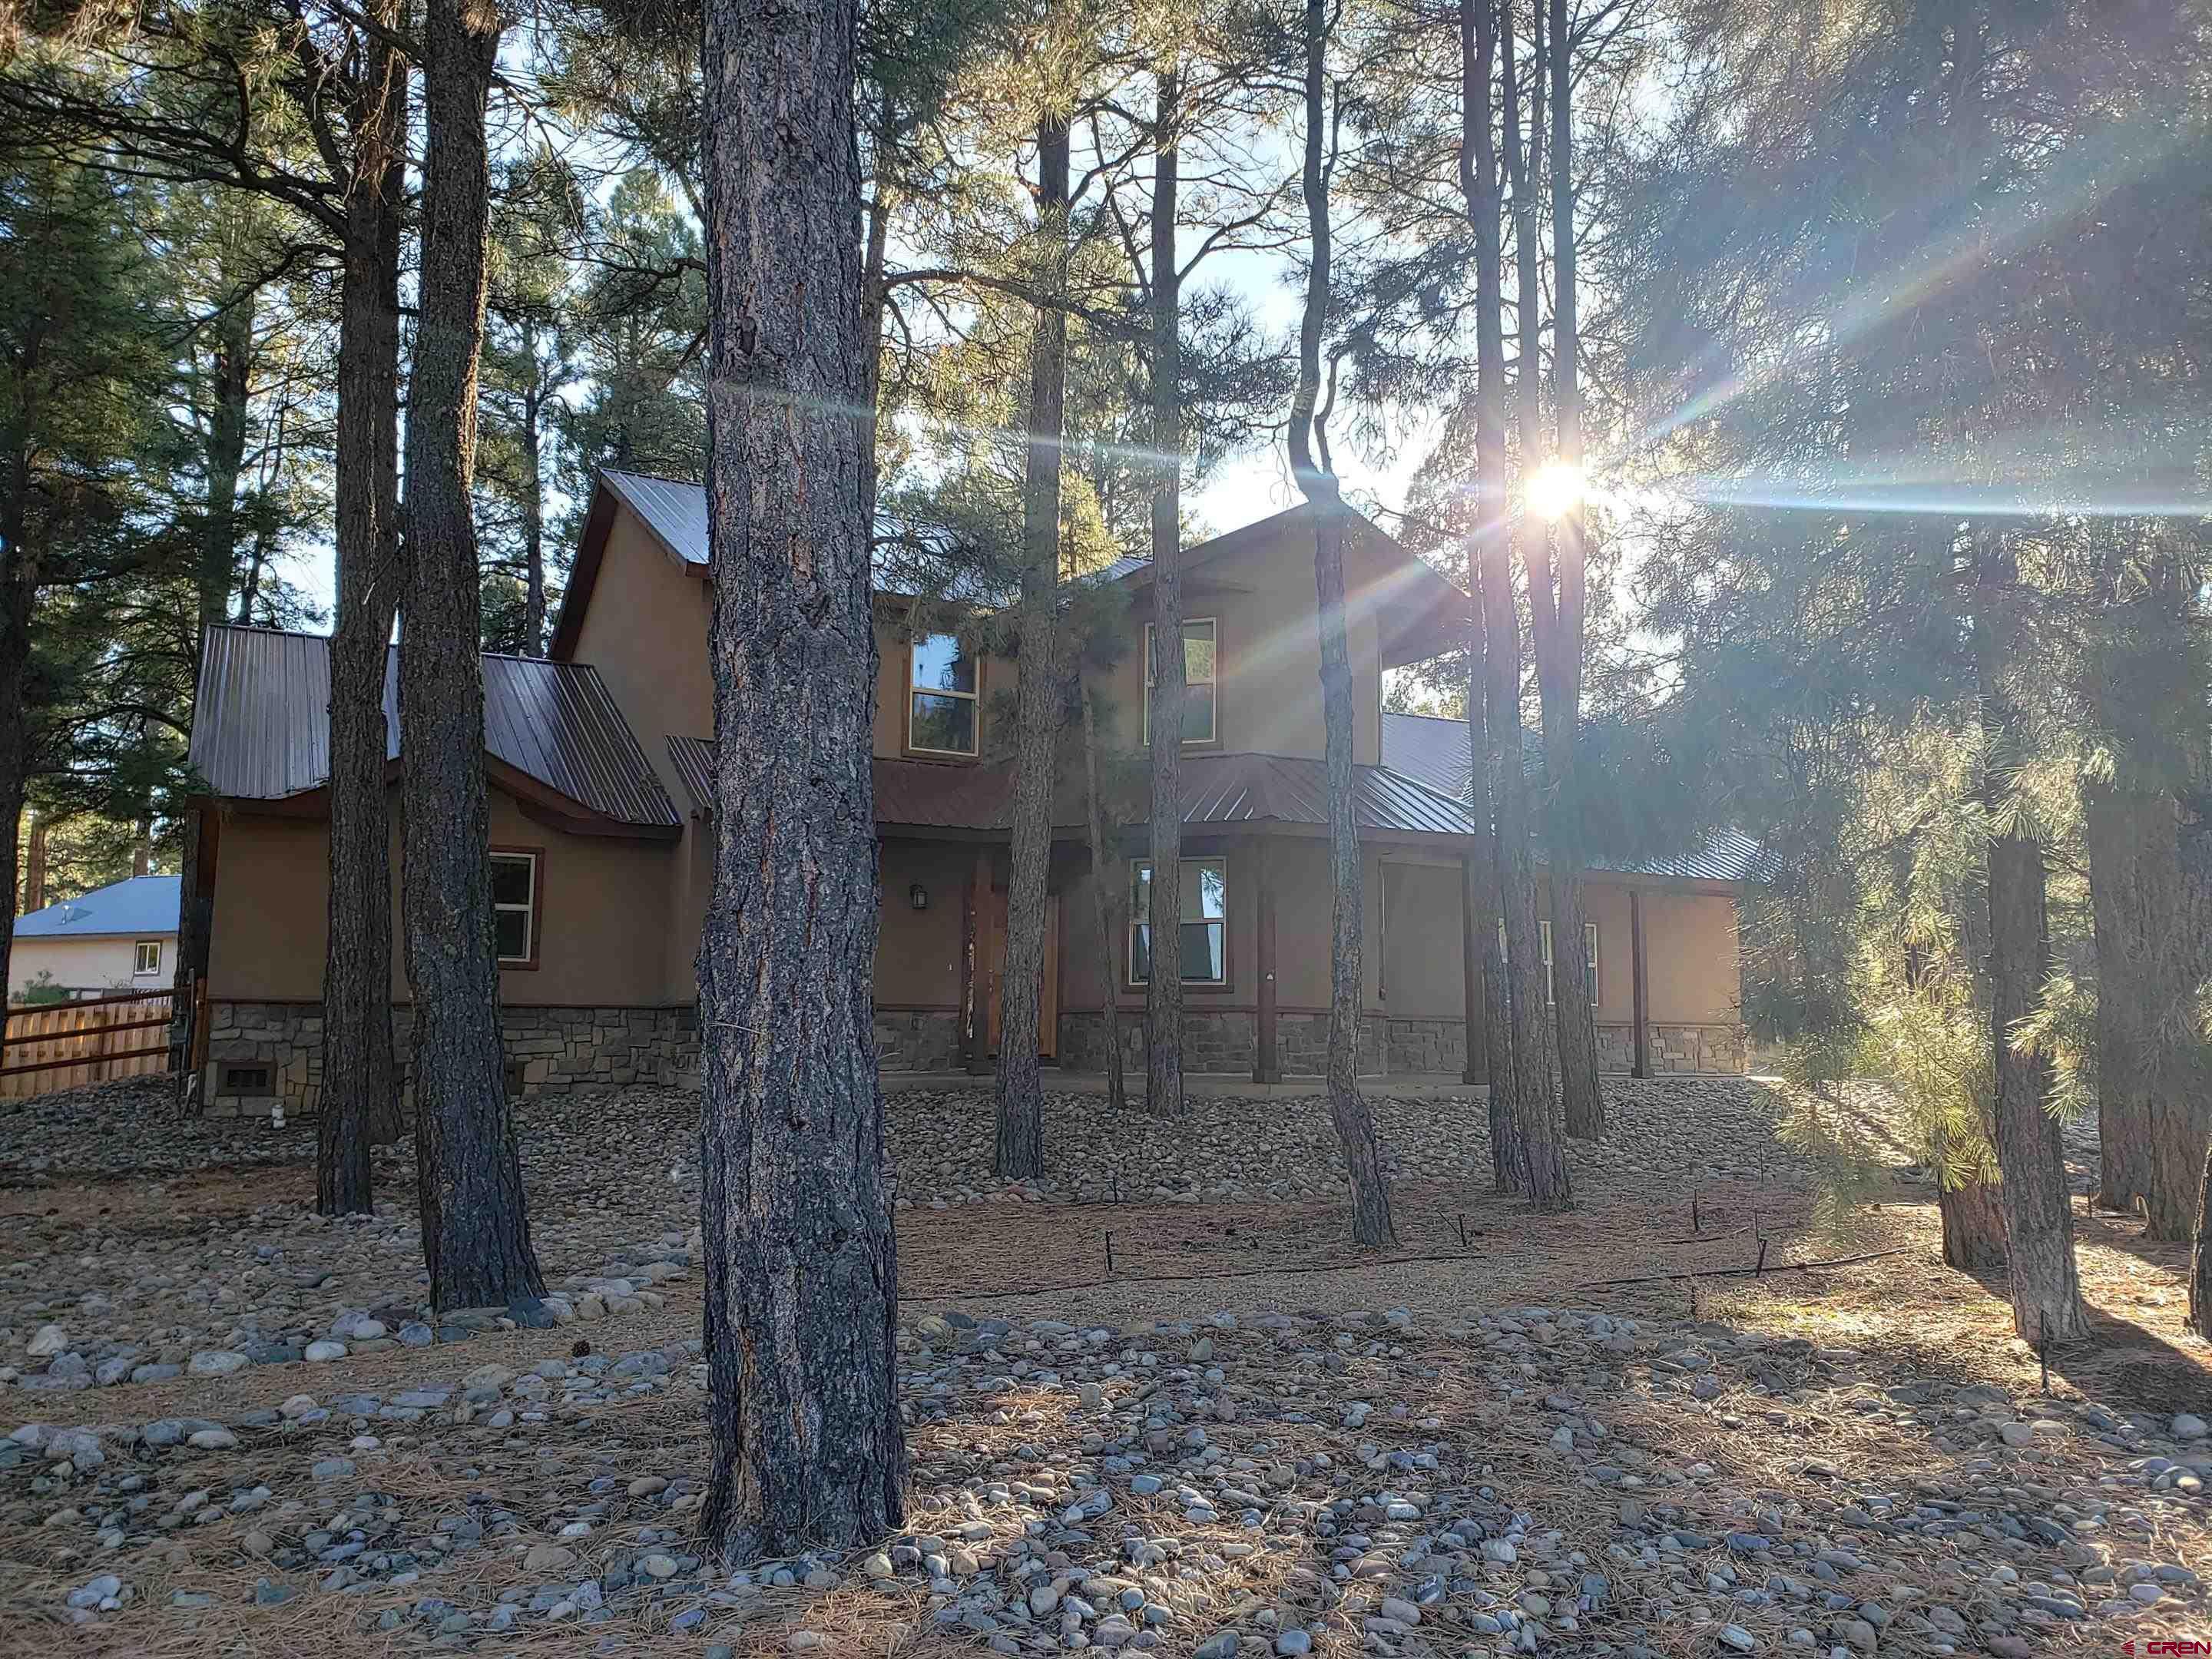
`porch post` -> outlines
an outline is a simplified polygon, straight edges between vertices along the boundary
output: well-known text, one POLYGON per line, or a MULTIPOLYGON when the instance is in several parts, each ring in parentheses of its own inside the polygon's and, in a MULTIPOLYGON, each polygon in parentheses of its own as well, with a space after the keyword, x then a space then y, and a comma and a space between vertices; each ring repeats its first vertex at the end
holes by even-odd
POLYGON ((989 1071, 989 1013, 990 975, 987 953, 987 926, 991 893, 992 857, 988 843, 978 847, 964 898, 964 937, 961 966, 963 1054, 966 1072, 980 1075, 989 1071))
POLYGON ((1462 870, 1464 1043, 1463 1085, 1489 1085, 1491 1078, 1485 991, 1486 943, 1478 921, 1480 870, 1477 853, 1471 848, 1462 852, 1462 870))
POLYGON ((1650 1075, 1648 1018, 1647 962, 1643 906, 1639 890, 1631 887, 1630 900, 1632 997, 1632 1077, 1647 1079, 1650 1075))
POLYGON ((1262 1084, 1279 1083, 1281 1079, 1279 1053, 1275 886, 1267 838, 1263 836, 1252 840, 1259 902, 1256 921, 1256 1023, 1254 1082, 1262 1084))

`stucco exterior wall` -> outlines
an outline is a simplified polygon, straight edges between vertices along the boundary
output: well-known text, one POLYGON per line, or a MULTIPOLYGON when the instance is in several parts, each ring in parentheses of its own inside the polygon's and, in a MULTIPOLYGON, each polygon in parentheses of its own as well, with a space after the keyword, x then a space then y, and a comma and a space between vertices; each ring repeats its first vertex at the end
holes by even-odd
MULTIPOLYGON (((1319 758, 1326 750, 1318 683, 1318 643, 1310 547, 1278 541, 1210 561, 1183 583, 1183 608, 1187 620, 1216 619, 1218 741, 1186 745, 1186 752, 1257 752, 1319 758)), ((1381 661, 1378 630, 1371 610, 1353 603, 1346 623, 1354 696, 1354 760, 1363 765, 1380 763, 1381 661)), ((1125 741, 1137 741, 1144 710, 1142 626, 1151 610, 1149 590, 1139 588, 1130 614, 1131 647, 1107 679, 1107 696, 1125 741)), ((1347 556, 1347 583, 1364 587, 1372 580, 1359 553, 1347 556)))
POLYGON ((595 666, 632 726, 640 744, 678 808, 688 811, 690 800, 669 761, 666 737, 709 738, 714 732, 712 680, 706 647, 711 610, 712 583, 681 568, 635 517, 625 509, 616 514, 605 544, 602 565, 578 635, 573 659, 595 666))
MULTIPOLYGON (((1282 1013, 1325 1012, 1329 994, 1332 913, 1326 840, 1303 836, 1270 836, 1268 854, 1276 892, 1277 1000, 1282 1013)), ((1185 981, 1185 1004, 1190 1012, 1255 1012, 1257 999, 1257 875, 1252 838, 1186 837, 1185 858, 1224 858, 1227 863, 1227 985, 1201 987, 1185 981)), ((1089 871, 1078 866, 1066 872, 1062 898, 1065 1007, 1071 1012, 1095 1012, 1101 1005, 1102 977, 1089 871)), ((1381 1013, 1377 988, 1381 970, 1381 918, 1376 902, 1382 878, 1379 854, 1370 848, 1364 857, 1363 1013, 1381 1013)), ((1121 903, 1124 937, 1115 941, 1116 993, 1121 1008, 1142 1010, 1146 990, 1127 984, 1126 935, 1129 854, 1112 871, 1121 903)))
MULTIPOLYGON (((526 817, 514 800, 495 787, 489 793, 491 845, 541 850, 538 969, 501 970, 501 999, 509 1006, 653 1006, 688 1000, 670 995, 671 879, 682 849, 663 843, 564 834, 526 817)), ((223 821, 220 836, 209 978, 210 997, 249 1000, 319 1000, 327 933, 327 824, 322 820, 233 811, 223 821)), ((393 831, 393 996, 407 1000, 398 823, 393 831)))
MULTIPOLYGON (((1740 1018, 1741 999, 1735 910, 1733 900, 1725 896, 1646 890, 1644 898, 1649 987, 1648 1018, 1652 1024, 1733 1023, 1740 1018)), ((1630 1017, 1625 1002, 1620 1017, 1630 1017)), ((1621 927, 1626 946, 1626 917, 1621 927)))
POLYGON ((168 989, 173 978, 175 933, 128 936, 62 938, 17 938, 11 947, 9 964, 10 997, 18 997, 44 973, 50 973, 52 987, 116 993, 168 989), (159 971, 146 975, 135 974, 136 945, 141 938, 161 941, 162 952, 159 971))
POLYGON ((878 1007, 909 1012, 952 1013, 957 1010, 965 936, 964 893, 975 863, 975 844, 892 841, 881 844, 879 860, 881 886, 874 996, 878 1007), (919 882, 927 895, 927 908, 915 910, 908 890, 919 882))

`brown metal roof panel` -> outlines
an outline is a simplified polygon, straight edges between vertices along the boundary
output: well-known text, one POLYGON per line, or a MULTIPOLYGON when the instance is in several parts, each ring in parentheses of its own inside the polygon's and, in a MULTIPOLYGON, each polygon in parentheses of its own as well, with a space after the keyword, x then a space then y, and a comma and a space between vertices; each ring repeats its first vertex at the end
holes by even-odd
MULTIPOLYGON (((280 799, 320 787, 329 777, 330 641, 321 636, 224 626, 209 629, 190 754, 202 775, 218 794, 241 799, 280 799)), ((603 682, 589 666, 501 656, 483 658, 486 748, 491 754, 580 804, 623 823, 673 827, 681 820, 603 682)), ((396 648, 387 651, 384 692, 388 759, 399 756, 396 648)))

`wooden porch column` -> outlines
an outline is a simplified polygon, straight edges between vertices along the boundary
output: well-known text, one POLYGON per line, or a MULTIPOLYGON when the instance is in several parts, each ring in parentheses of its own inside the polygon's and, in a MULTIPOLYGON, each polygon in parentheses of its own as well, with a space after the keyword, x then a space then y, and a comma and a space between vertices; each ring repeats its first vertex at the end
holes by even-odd
POLYGON ((1262 1084, 1279 1083, 1282 1076, 1279 1065, 1276 937, 1276 894, 1267 837, 1253 840, 1258 900, 1255 932, 1256 981, 1256 1023, 1254 1082, 1262 1084))
POLYGON ((1486 945, 1479 922, 1481 872, 1477 853, 1470 848, 1462 854, 1462 953, 1463 957, 1463 1006, 1465 1026, 1465 1057, 1462 1080, 1466 1085, 1488 1085, 1492 1079, 1488 1050, 1485 988, 1486 945))
POLYGON ((988 843, 978 847, 964 897, 964 919, 962 978, 963 1045, 965 1070, 972 1075, 989 1072, 990 970, 988 954, 993 859, 988 843))
POLYGON ((1632 995, 1632 1077, 1647 1079, 1650 1075, 1648 1016, 1648 971, 1642 900, 1639 890, 1630 888, 1630 903, 1632 995))

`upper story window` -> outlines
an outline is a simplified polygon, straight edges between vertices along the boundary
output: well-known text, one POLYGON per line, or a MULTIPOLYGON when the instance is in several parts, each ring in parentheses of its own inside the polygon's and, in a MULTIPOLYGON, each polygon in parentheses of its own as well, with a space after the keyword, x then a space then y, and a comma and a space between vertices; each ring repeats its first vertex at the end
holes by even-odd
MULTIPOLYGON (((1196 618, 1183 622, 1186 690, 1182 714, 1182 740, 1185 744, 1213 743, 1218 739, 1217 619, 1196 618)), ((1156 675, 1152 624, 1145 624, 1146 682, 1143 740, 1148 743, 1151 726, 1151 695, 1156 675)))
POLYGON ((920 752, 972 757, 978 753, 979 703, 976 664, 953 634, 930 634, 911 641, 907 742, 908 749, 920 752))
POLYGON ((490 871, 497 959, 504 968, 535 968, 538 964, 542 854, 534 849, 500 849, 490 853, 490 871))
MULTIPOLYGON (((1179 948, 1185 983, 1226 984, 1226 862, 1219 859, 1183 860, 1180 870, 1179 948)), ((1148 982, 1151 957, 1150 906, 1152 866, 1147 860, 1133 864, 1128 973, 1133 986, 1148 982)))
POLYGON ((152 975, 159 973, 161 963, 161 941, 155 939, 136 941, 134 951, 134 975, 152 975))

